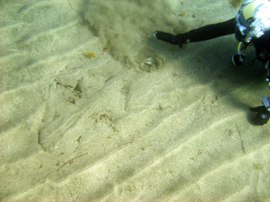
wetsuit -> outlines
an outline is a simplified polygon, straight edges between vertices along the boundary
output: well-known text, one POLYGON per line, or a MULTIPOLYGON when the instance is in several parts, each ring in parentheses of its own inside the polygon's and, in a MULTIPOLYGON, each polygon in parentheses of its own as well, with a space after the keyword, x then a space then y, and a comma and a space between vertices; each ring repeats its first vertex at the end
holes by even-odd
MULTIPOLYGON (((223 22, 215 24, 207 25, 197 29, 195 29, 185 33, 175 35, 168 33, 160 31, 154 32, 154 36, 158 39, 172 44, 181 46, 187 43, 194 42, 202 41, 211 39, 226 35, 235 34, 235 36, 238 41, 242 41, 241 35, 236 28, 236 21, 234 17, 233 19, 223 22)), ((266 64, 266 68, 268 69, 268 74, 267 78, 270 85, 270 78, 269 74, 270 70, 270 30, 266 32, 261 37, 257 38, 253 38, 250 43, 253 43, 255 48, 256 52, 257 59, 261 61, 266 64)), ((260 107, 251 108, 252 111, 256 113, 254 120, 256 124, 261 125, 266 124, 270 117, 270 111, 267 110, 266 106, 258 106, 260 107)), ((244 42, 246 48, 249 44, 244 42)))
POLYGON ((264 63, 268 62, 270 59, 270 30, 268 30, 264 35, 259 38, 256 38, 252 40, 252 42, 254 45, 256 51, 256 55, 258 59, 264 63))

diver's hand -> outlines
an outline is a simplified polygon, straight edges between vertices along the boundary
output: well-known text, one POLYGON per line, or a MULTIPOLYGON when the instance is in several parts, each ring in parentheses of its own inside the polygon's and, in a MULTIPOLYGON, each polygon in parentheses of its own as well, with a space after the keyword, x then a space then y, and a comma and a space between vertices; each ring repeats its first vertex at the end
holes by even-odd
POLYGON ((253 112, 255 112, 255 115, 253 120, 256 125, 263 125, 267 123, 270 117, 270 113, 265 106, 257 106, 259 107, 251 108, 249 109, 253 112))
POLYGON ((178 45, 180 46, 178 47, 181 47, 188 42, 188 41, 185 34, 181 34, 175 35, 168 33, 160 31, 157 31, 153 33, 153 36, 159 40, 161 40, 171 44, 178 45))
POLYGON ((157 31, 153 33, 154 37, 158 39, 159 40, 161 40, 172 44, 177 45, 177 43, 176 36, 172 34, 160 31, 157 31))

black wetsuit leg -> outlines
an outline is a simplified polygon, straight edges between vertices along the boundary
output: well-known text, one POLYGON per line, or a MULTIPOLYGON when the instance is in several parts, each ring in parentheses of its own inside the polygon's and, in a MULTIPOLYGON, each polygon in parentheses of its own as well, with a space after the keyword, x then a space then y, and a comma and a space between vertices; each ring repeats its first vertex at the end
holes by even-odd
POLYGON ((212 39, 218 37, 236 33, 235 32, 235 26, 236 22, 234 17, 233 19, 223 22, 215 24, 207 25, 197 29, 195 29, 185 33, 175 35, 168 33, 160 31, 155 32, 154 35, 157 39, 173 44, 181 46, 186 43, 202 41, 212 39))

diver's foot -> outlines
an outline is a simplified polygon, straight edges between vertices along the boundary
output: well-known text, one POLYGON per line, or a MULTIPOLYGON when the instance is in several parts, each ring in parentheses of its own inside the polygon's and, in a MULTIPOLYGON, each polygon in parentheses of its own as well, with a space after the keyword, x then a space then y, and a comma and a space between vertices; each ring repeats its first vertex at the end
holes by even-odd
POLYGON ((159 40, 167 42, 171 44, 177 45, 178 44, 176 36, 172 34, 160 31, 157 31, 153 33, 153 36, 159 40))

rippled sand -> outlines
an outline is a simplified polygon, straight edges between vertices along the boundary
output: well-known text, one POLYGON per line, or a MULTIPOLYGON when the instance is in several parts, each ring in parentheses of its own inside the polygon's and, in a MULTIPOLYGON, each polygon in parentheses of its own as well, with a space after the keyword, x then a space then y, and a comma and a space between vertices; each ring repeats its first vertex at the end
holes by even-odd
POLYGON ((270 94, 259 70, 260 64, 250 65, 250 60, 242 69, 235 69, 230 62, 230 57, 234 53, 236 44, 234 35, 189 45, 181 49, 152 39, 152 31, 159 30, 178 33, 207 24, 227 20, 233 17, 236 11, 227 1, 201 0, 194 2, 186 0, 160 0, 152 1, 130 0, 25 0, 18 1, 0 0, 0 74, 1 78, 0 93, 0 180, 0 201, 180 201, 270 201, 270 124, 261 127, 250 124, 250 114, 248 107, 260 105, 261 96, 270 94))

